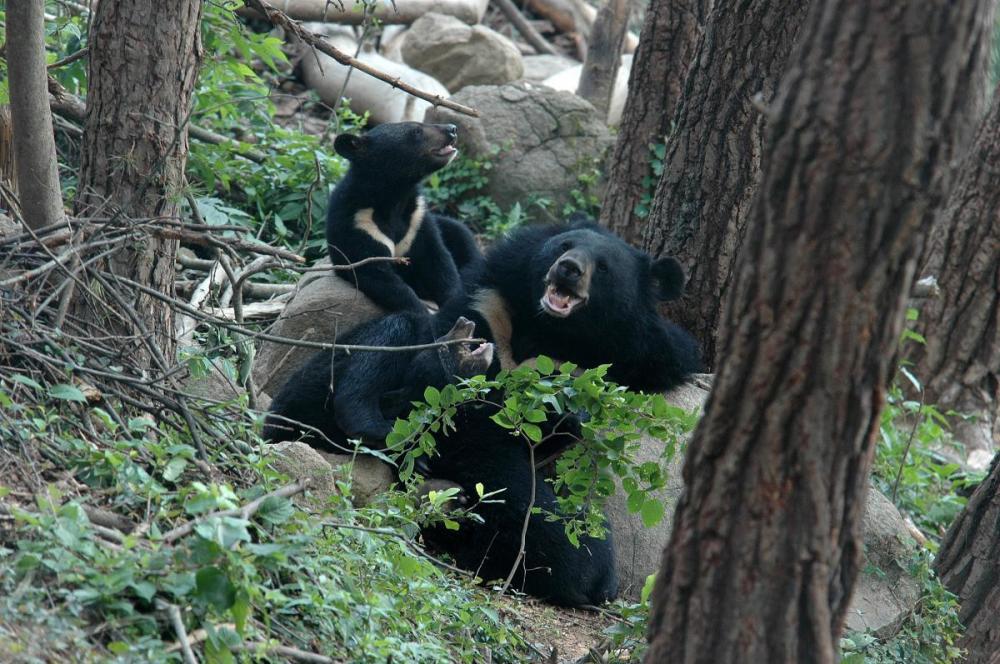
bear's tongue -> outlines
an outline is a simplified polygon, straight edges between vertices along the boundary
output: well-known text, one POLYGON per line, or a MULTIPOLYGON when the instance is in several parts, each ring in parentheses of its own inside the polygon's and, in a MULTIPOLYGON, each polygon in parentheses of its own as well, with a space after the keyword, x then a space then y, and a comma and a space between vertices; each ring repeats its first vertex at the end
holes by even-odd
POLYGON ((579 299, 577 296, 563 291, 552 285, 547 287, 544 297, 545 303, 553 312, 563 315, 568 315, 572 311, 574 306, 579 299))

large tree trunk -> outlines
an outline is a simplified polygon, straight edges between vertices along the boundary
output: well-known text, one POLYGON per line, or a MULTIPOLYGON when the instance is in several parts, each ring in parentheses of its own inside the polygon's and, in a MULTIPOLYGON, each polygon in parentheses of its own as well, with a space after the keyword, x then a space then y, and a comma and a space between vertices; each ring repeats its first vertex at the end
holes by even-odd
POLYGON ((652 175, 650 145, 664 143, 683 90, 683 84, 700 36, 710 0, 654 0, 647 10, 629 78, 629 90, 613 154, 608 164, 608 182, 601 213, 601 223, 634 245, 639 245, 646 218, 635 214, 646 193, 652 194, 652 186, 646 184, 652 175))
MULTIPOLYGON (((176 217, 188 149, 187 126, 201 53, 199 37, 201 0, 178 0, 171 2, 149 2, 142 0, 99 2, 91 25, 89 81, 83 151, 76 210, 83 217, 111 218, 121 223, 134 225, 156 219, 176 217)), ((89 304, 93 291, 77 294, 75 313, 101 334, 117 336, 123 348, 139 366, 148 366, 159 350, 165 358, 173 359, 174 348, 173 312, 160 301, 112 280, 127 300, 128 310, 111 319, 103 318, 106 309, 89 304)), ((167 294, 172 294, 176 240, 164 239, 137 227, 133 241, 120 247, 120 251, 92 269, 92 273, 104 270, 167 294)))
POLYGON ((686 486, 654 591, 648 662, 695 663, 699 662, 835 663, 837 642, 860 563, 862 548, 859 527, 879 418, 895 359, 908 289, 913 277, 918 234, 928 232, 936 205, 941 202, 950 158, 961 146, 962 77, 973 75, 968 46, 987 29, 988 1, 953 3, 946 0, 833 0, 814 4, 770 112, 762 182, 725 311, 718 372, 706 411, 690 445, 684 472, 686 486))
POLYGON ((945 586, 960 598, 959 616, 967 631, 957 645, 967 650, 966 664, 1000 664, 1000 631, 996 619, 1000 612, 1000 457, 994 459, 990 474, 974 492, 966 507, 949 529, 943 541, 935 563, 936 570, 945 586))
POLYGON ((35 229, 61 222, 64 217, 62 196, 58 175, 56 154, 51 113, 48 98, 44 34, 44 1, 20 0, 10 4, 7 10, 7 61, 10 77, 11 114, 13 129, 13 147, 21 212, 28 226, 35 229))
POLYGON ((597 110, 600 117, 607 118, 615 81, 620 64, 623 45, 630 13, 629 0, 609 0, 608 4, 599 10, 592 29, 587 52, 576 94, 591 103, 597 110))
POLYGON ((704 37, 699 44, 667 147, 663 173, 658 184, 643 241, 644 248, 655 255, 674 255, 681 261, 690 277, 684 297, 665 308, 668 316, 691 331, 701 343, 707 370, 715 365, 716 333, 721 309, 760 174, 760 154, 765 116, 760 109, 770 101, 810 2, 776 0, 717 0, 706 25, 704 37))
POLYGON ((929 243, 927 273, 937 275, 942 296, 929 299, 923 304, 916 328, 926 338, 926 346, 911 346, 910 357, 916 364, 917 374, 925 383, 926 399, 938 406, 977 416, 975 421, 955 420, 954 435, 971 449, 993 450, 999 432, 995 430, 1000 402, 1000 170, 1000 94, 995 94, 992 106, 977 135, 974 147, 962 162, 955 186, 939 217, 929 243))

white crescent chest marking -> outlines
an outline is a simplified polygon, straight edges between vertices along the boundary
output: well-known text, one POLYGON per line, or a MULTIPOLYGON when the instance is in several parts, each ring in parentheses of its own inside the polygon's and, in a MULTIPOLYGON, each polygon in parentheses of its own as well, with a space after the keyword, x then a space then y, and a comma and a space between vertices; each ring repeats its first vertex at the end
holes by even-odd
POLYGON ((408 229, 403 238, 397 243, 396 247, 397 255, 402 256, 407 255, 421 227, 426 211, 426 205, 423 197, 417 197, 414 210, 411 216, 408 229))
POLYGON ((512 324, 509 311, 505 300, 495 289, 485 289, 476 293, 473 298, 472 308, 483 316, 489 326, 493 337, 493 341, 502 369, 513 369, 516 365, 512 352, 512 324))
POLYGON ((357 211, 354 216, 354 226, 388 249, 390 256, 396 257, 407 255, 421 227, 426 211, 426 203, 422 197, 417 197, 415 207, 410 219, 407 230, 403 237, 398 243, 394 242, 382 231, 374 220, 372 208, 365 208, 357 211))

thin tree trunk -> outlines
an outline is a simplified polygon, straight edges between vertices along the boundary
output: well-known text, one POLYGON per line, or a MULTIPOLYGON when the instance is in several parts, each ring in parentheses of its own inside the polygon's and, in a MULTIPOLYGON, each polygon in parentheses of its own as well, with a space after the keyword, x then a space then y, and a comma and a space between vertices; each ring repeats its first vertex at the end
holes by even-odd
POLYGON ((769 104, 810 2, 775 0, 716 0, 697 50, 667 148, 662 175, 657 186, 649 221, 645 228, 643 247, 655 255, 674 255, 681 261, 690 279, 684 297, 665 308, 670 318, 690 330, 701 343, 707 370, 715 365, 716 334, 722 305, 760 175, 760 158, 765 115, 759 110, 769 104))
MULTIPOLYGON (((150 3, 143 0, 119 0, 99 3, 93 17, 90 36, 89 85, 82 160, 76 209, 79 216, 116 217, 123 223, 176 216, 188 149, 187 126, 201 52, 199 36, 202 3, 198 0, 150 3)), ((155 353, 150 345, 157 345, 165 358, 174 358, 173 312, 158 300, 123 286, 131 310, 110 321, 99 318, 87 300, 89 294, 77 293, 76 313, 103 334, 119 336, 123 352, 131 355, 142 366, 148 366, 155 353)), ((119 252, 94 268, 132 279, 167 294, 172 292, 177 241, 161 239, 144 232, 135 232, 134 241, 122 246, 119 252)))
POLYGON ((1000 664, 1000 631, 997 624, 997 617, 1000 613, 1000 457, 996 457, 988 476, 974 492, 967 505, 946 533, 935 562, 936 570, 945 586, 960 598, 959 618, 967 630, 957 645, 967 650, 966 664, 1000 664))
POLYGON ((995 430, 1000 402, 1000 170, 1000 94, 995 94, 991 108, 978 133, 973 148, 961 164, 954 189, 940 215, 929 241, 930 263, 925 270, 937 276, 942 295, 924 301, 916 327, 926 340, 926 344, 912 346, 908 356, 916 363, 916 374, 925 382, 926 400, 941 407, 977 416, 975 421, 955 420, 952 432, 970 449, 993 450, 999 433, 995 430))
POLYGON ((607 166, 607 188, 602 206, 600 222, 635 246, 641 239, 655 183, 652 179, 651 146, 666 142, 673 117, 682 94, 684 81, 699 40, 710 0, 654 0, 647 10, 629 78, 629 91, 612 157, 607 166), (644 215, 635 213, 646 196, 650 197, 644 215))
POLYGON ((607 5, 599 10, 591 32, 587 53, 577 91, 577 95, 593 104, 602 119, 607 117, 615 81, 620 64, 622 49, 630 12, 629 0, 610 0, 607 5))
POLYGON ((61 222, 65 216, 59 179, 51 113, 48 101, 44 35, 44 3, 40 0, 19 0, 9 4, 6 15, 7 25, 7 59, 13 128, 13 144, 18 183, 18 194, 23 217, 28 226, 35 229, 61 222))
POLYGON ((762 182, 725 311, 719 368, 706 412, 690 445, 684 473, 686 486, 654 592, 647 662, 698 663, 747 662, 832 664, 861 557, 860 523, 879 418, 894 362, 917 251, 917 236, 928 231, 947 184, 948 164, 965 139, 954 120, 962 111, 961 78, 975 74, 967 47, 987 29, 988 1, 953 3, 946 0, 831 0, 814 4, 770 114, 762 182))

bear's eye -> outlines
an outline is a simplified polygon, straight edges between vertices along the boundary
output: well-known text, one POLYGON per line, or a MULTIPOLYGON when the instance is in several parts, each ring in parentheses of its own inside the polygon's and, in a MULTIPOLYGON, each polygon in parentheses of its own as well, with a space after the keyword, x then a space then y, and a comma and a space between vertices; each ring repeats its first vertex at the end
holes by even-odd
POLYGON ((597 262, 597 270, 602 273, 606 273, 608 270, 608 266, 606 262, 602 260, 597 262))
POLYGON ((570 242, 566 241, 565 241, 561 243, 560 248, 561 251, 564 252, 568 251, 571 247, 572 246, 570 242))

